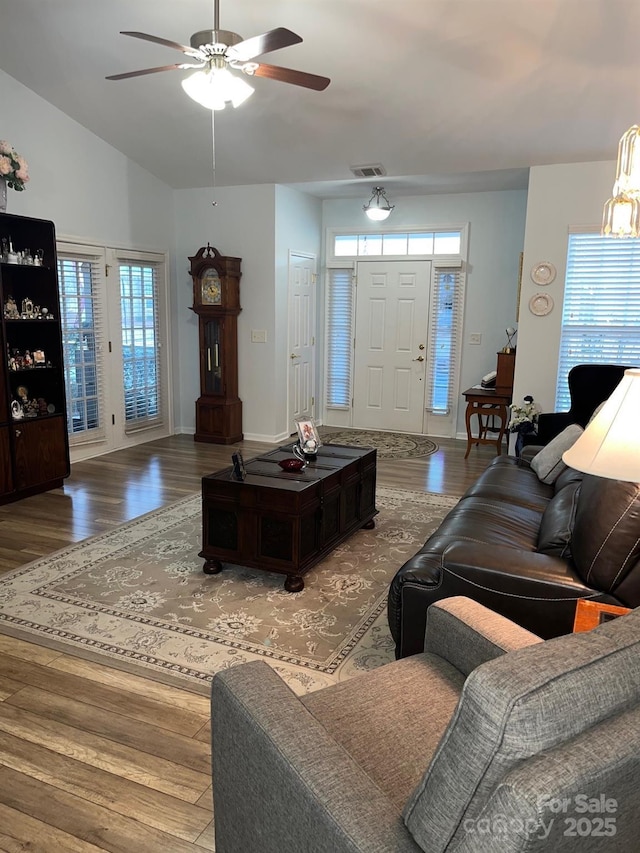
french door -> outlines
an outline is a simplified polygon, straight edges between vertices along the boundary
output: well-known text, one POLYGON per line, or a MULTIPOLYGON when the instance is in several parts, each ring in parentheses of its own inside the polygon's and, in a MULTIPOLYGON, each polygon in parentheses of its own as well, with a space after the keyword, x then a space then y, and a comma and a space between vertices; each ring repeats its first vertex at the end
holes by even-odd
POLYGON ((167 352, 168 336, 164 255, 76 244, 62 243, 58 245, 58 268, 60 284, 68 427, 73 461, 170 434, 167 352))

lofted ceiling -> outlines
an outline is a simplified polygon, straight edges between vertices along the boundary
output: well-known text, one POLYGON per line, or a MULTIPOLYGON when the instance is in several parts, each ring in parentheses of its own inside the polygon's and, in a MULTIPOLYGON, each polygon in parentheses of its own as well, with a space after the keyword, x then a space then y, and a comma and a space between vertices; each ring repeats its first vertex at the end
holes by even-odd
MULTIPOLYGON (((254 79, 255 93, 242 107, 215 112, 216 184, 221 185, 268 183, 294 184, 322 197, 365 195, 376 182, 399 194, 525 187, 530 165, 614 159, 620 134, 640 118, 639 62, 640 2, 629 0, 220 0, 220 27, 247 38, 282 25, 303 36, 303 43, 266 55, 263 61, 330 77, 331 85, 321 93, 266 79, 254 79), (353 178, 350 165, 383 163, 388 176, 377 180, 353 178)), ((106 75, 189 60, 173 49, 119 35, 120 30, 142 31, 187 44, 192 33, 213 27, 213 0, 0 0, 0 68, 174 188, 212 185, 212 114, 187 97, 179 84, 188 71, 172 71, 115 82, 105 80, 106 75)), ((0 127, 3 136, 10 138, 10 128, 0 127)))

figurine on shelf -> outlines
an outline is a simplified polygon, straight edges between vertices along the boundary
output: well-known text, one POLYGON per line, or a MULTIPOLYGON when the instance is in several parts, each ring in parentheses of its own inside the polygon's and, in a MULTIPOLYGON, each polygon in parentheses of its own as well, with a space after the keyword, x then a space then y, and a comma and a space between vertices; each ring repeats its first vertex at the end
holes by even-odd
POLYGON ((37 249, 32 263, 36 266, 43 266, 44 249, 37 249))
POLYGON ((38 416, 38 404, 36 400, 32 399, 27 401, 23 403, 24 415, 27 418, 34 418, 38 416))
POLYGON ((38 412, 40 415, 44 415, 48 414, 48 404, 44 398, 40 397, 37 401, 38 407, 38 412))
POLYGON ((23 358, 23 364, 25 368, 28 368, 33 366, 33 360, 31 354, 29 350, 25 350, 25 352, 23 358))
POLYGON ((33 307, 33 303, 31 299, 27 298, 22 300, 22 319, 32 319, 34 314, 33 307))
POLYGON ((4 310, 4 319, 20 319, 20 314, 17 307, 17 304, 13 296, 8 295, 5 303, 4 310))

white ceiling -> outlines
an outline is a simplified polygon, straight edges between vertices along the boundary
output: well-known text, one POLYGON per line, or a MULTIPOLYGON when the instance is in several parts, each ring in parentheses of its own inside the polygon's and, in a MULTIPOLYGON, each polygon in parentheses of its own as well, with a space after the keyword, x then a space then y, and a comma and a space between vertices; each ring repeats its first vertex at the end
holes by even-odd
MULTIPOLYGON (((322 93, 256 77, 254 94, 242 107, 215 113, 216 183, 222 185, 265 183, 297 184, 322 197, 366 195, 374 183, 383 183, 390 195, 525 187, 529 165, 614 159, 619 136, 640 117, 639 53, 640 3, 631 0, 220 0, 220 26, 247 38, 282 25, 303 36, 303 43, 265 56, 264 61, 331 77, 331 85, 322 93), (352 177, 350 164, 383 163, 389 176, 378 181, 352 177)), ((213 27, 213 0, 0 0, 0 68, 176 189, 212 185, 211 114, 184 95, 179 82, 188 71, 174 71, 114 82, 105 80, 105 75, 183 61, 183 55, 172 49, 122 36, 120 30, 138 30, 187 44, 195 31, 213 27)), ((1 135, 10 138, 10 129, 0 124, 1 135)))

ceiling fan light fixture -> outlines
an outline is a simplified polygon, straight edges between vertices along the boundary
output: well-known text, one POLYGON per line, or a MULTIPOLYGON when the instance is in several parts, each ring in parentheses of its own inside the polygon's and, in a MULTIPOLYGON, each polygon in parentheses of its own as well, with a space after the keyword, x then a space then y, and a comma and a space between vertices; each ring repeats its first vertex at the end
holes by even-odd
POLYGON ((182 87, 188 96, 204 107, 213 110, 222 110, 229 102, 235 108, 245 102, 255 91, 246 81, 233 74, 226 68, 213 67, 207 71, 198 71, 182 80, 182 87))
POLYGON ((368 218, 373 221, 383 221, 387 219, 396 206, 390 204, 386 195, 383 187, 373 187, 372 195, 367 204, 363 205, 363 209, 368 218))

